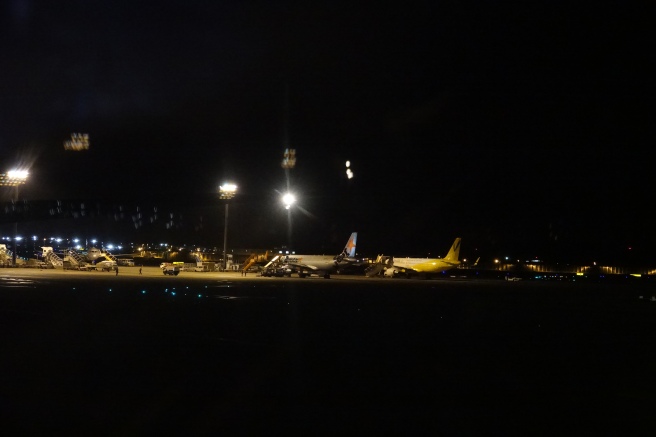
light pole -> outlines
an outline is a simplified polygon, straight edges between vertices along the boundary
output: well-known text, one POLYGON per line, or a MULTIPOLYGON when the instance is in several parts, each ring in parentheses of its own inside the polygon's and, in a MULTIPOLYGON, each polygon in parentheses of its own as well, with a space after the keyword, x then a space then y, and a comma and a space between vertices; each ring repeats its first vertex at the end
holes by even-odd
MULTIPOLYGON (((5 174, 0 175, 0 186, 11 186, 15 187, 15 193, 14 202, 17 203, 19 198, 19 187, 26 182, 30 172, 26 170, 15 169, 9 171, 5 174)), ((18 222, 17 219, 14 223, 13 248, 12 257, 12 265, 16 266, 17 246, 17 228, 18 222)))
POLYGON ((220 198, 225 200, 225 208, 224 231, 223 260, 223 270, 227 270, 227 242, 228 226, 229 200, 235 196, 237 189, 237 185, 230 183, 225 183, 219 187, 220 198))
POLYGON ((292 244, 291 240, 292 230, 292 224, 291 209, 292 205, 296 202, 296 198, 292 193, 287 192, 287 193, 283 195, 282 200, 283 204, 284 204, 287 211, 288 219, 288 226, 287 233, 288 239, 287 243, 288 245, 288 249, 290 249, 292 244))

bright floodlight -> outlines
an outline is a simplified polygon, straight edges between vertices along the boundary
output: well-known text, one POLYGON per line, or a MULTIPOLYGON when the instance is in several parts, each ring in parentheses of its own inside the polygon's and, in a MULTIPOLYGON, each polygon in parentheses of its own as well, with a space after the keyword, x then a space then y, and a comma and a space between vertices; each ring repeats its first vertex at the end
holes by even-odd
POLYGON ((84 150, 89 150, 89 134, 85 133, 71 133, 71 140, 64 141, 64 149, 67 150, 79 151, 84 150))
POLYGON ((235 184, 229 183, 225 183, 227 184, 224 184, 219 187, 220 197, 222 199, 229 199, 235 196, 237 190, 237 186, 235 184))
POLYGON ((346 174, 348 179, 352 179, 354 177, 354 173, 351 169, 351 163, 348 159, 345 164, 346 168, 346 174))
POLYGON ((22 180, 26 180, 29 174, 27 170, 9 170, 7 174, 10 179, 22 180))
POLYGON ((285 205, 285 209, 290 209, 290 208, 293 203, 295 203, 296 199, 294 195, 290 193, 288 193, 283 196, 282 200, 285 205))
POLYGON ((15 169, 7 172, 7 174, 0 174, 0 186, 14 186, 16 187, 25 183, 30 173, 26 170, 19 170, 15 169))
POLYGON ((282 168, 286 169, 290 169, 294 168, 296 161, 295 153, 295 149, 285 149, 284 154, 284 158, 281 164, 282 168))

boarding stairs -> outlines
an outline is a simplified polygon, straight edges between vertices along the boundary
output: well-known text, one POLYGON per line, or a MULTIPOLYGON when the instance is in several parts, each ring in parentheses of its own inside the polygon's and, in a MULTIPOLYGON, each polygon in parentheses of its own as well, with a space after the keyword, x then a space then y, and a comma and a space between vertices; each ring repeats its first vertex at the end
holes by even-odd
POLYGON ((54 252, 52 247, 42 247, 42 258, 44 262, 51 265, 56 268, 59 267, 63 267, 63 260, 54 252))
POLYGON ((65 251, 65 260, 69 261, 73 261, 77 266, 83 266, 87 264, 86 259, 79 253, 74 250, 70 249, 65 251))
POLYGON ((114 263, 118 263, 118 259, 113 255, 110 253, 106 251, 100 252, 102 253, 100 254, 104 256, 108 259, 114 262, 114 263))
POLYGON ((264 269, 271 267, 279 261, 280 257, 281 256, 277 255, 268 262, 264 267, 264 269))
POLYGON ((266 276, 266 273, 270 271, 274 271, 281 263, 282 258, 280 255, 276 255, 262 268, 261 273, 264 276, 266 276))
POLYGON ((13 253, 9 250, 7 248, 5 244, 0 244, 0 262, 2 263, 6 263, 7 261, 8 260, 13 259, 13 253))
POLYGON ((261 262, 266 261, 269 259, 269 251, 266 251, 265 254, 260 254, 252 253, 249 257, 244 263, 244 268, 243 266, 242 271, 247 271, 251 266, 257 262, 261 262))
POLYGON ((393 257, 389 256, 378 255, 376 261, 370 266, 365 269, 365 275, 368 277, 372 277, 378 275, 386 269, 393 265, 393 257))

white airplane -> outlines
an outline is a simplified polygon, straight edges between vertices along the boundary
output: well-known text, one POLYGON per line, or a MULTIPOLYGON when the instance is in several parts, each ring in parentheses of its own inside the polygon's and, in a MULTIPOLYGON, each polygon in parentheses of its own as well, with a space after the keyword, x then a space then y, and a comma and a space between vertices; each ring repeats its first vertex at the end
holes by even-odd
POLYGON ((357 232, 353 232, 347 242, 341 253, 335 256, 325 255, 280 255, 273 258, 264 268, 262 272, 262 276, 291 276, 292 273, 296 273, 301 278, 314 274, 321 275, 326 279, 330 278, 330 273, 337 273, 341 267, 359 262, 355 257, 357 238, 357 232))
POLYGON ((86 252, 86 256, 83 251, 81 253, 82 257, 86 259, 87 262, 91 263, 91 265, 95 265, 96 270, 105 270, 110 271, 116 269, 118 264, 118 261, 116 257, 129 255, 133 255, 131 253, 117 254, 112 253, 99 249, 95 247, 90 247, 86 252))
POLYGON ((104 256, 103 252, 99 249, 95 247, 92 247, 87 250, 86 257, 88 261, 93 261, 98 259, 99 257, 104 256))
POLYGON ((430 273, 437 273, 457 268, 462 262, 458 259, 460 248, 461 238, 456 238, 445 258, 410 258, 378 256, 376 263, 371 266, 367 271, 367 276, 373 276, 384 270, 384 276, 393 276, 400 273, 404 273, 409 276, 413 273, 429 274, 430 273))

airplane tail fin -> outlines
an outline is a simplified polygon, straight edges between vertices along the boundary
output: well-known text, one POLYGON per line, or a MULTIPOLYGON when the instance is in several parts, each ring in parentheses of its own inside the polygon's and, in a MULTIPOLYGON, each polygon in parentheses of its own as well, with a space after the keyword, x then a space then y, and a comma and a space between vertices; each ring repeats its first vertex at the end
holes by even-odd
POLYGON ((444 259, 447 261, 458 261, 460 248, 461 238, 459 237, 455 239, 455 240, 448 253, 444 259))
POLYGON ((356 253, 357 232, 353 232, 350 236, 349 240, 347 241, 346 245, 341 253, 334 258, 338 262, 346 258, 354 258, 356 253))

